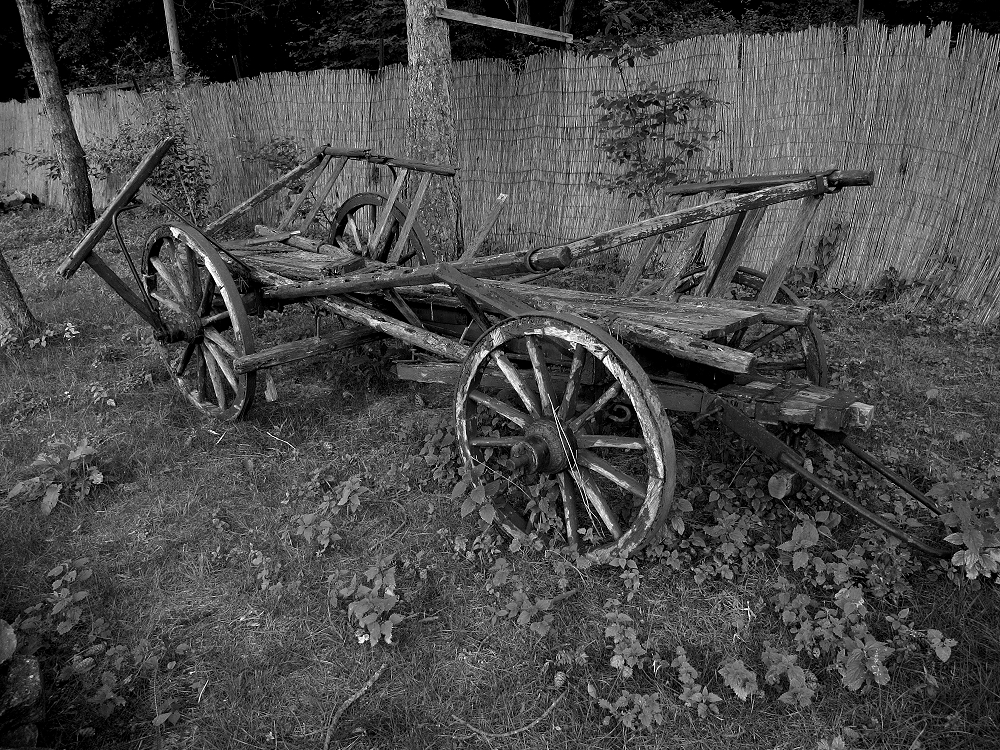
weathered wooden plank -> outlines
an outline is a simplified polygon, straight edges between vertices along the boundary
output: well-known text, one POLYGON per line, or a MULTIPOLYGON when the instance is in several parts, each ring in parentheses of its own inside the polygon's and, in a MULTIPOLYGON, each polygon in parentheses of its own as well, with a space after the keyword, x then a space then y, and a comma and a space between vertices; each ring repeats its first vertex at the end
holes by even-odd
POLYGON ((373 235, 369 238, 368 253, 369 257, 380 259, 383 250, 387 231, 394 207, 409 173, 408 169, 401 169, 395 179, 386 201, 379 211, 375 228, 373 235))
MULTIPOLYGON (((585 305, 604 310, 609 304, 614 311, 662 313, 666 311, 679 318, 709 321, 708 315, 720 316, 711 324, 719 328, 707 327, 706 331, 732 332, 757 322, 778 325, 800 326, 808 324, 812 319, 813 313, 809 307, 773 304, 763 305, 750 301, 713 298, 693 298, 685 296, 675 302, 657 297, 633 297, 612 301, 605 295, 585 291, 526 285, 510 281, 484 280, 486 285, 504 290, 535 306, 548 305, 544 300, 552 299, 564 301, 560 309, 572 312, 574 304, 585 305)), ((403 291, 405 297, 423 297, 437 305, 459 307, 444 285, 415 285, 403 291)), ((549 304, 550 309, 557 309, 549 304)))
MULTIPOLYGON (((531 259, 534 264, 539 266, 552 256, 561 254, 568 250, 573 261, 654 235, 766 206, 798 199, 815 194, 816 188, 814 184, 807 182, 781 185, 727 198, 649 218, 574 241, 536 250, 531 259)), ((505 256, 493 256, 487 260, 502 262, 505 256)))
POLYGON ((128 180, 102 214, 89 228, 79 243, 64 261, 57 267, 57 274, 69 279, 80 267, 110 228, 115 214, 127 205, 135 197, 142 185, 160 163, 174 142, 173 137, 167 137, 147 153, 128 180))
POLYGON ((532 25, 524 24, 462 11, 445 8, 436 8, 432 10, 438 18, 472 24, 514 33, 538 37, 566 44, 573 44, 573 35, 565 32, 551 30, 532 25))
POLYGON ((338 330, 319 337, 312 337, 298 341, 283 343, 255 353, 236 358, 233 363, 233 369, 237 376, 254 371, 328 355, 340 351, 384 338, 383 334, 363 327, 338 330))
POLYGON ((346 261, 318 253, 285 247, 284 252, 244 250, 230 250, 229 254, 249 265, 264 269, 296 281, 317 280, 350 272, 364 264, 361 259, 350 254, 346 261))
POLYGON ((874 407, 859 401, 849 392, 807 384, 787 386, 771 381, 755 381, 727 386, 719 390, 720 394, 758 422, 766 424, 792 423, 813 425, 820 429, 838 431, 850 428, 866 429, 871 425, 874 414, 874 407))
POLYGON ((729 287, 737 270, 742 263, 748 246, 756 234, 767 207, 763 207, 748 211, 736 236, 732 242, 719 265, 714 278, 708 291, 708 296, 717 297, 723 297, 727 295, 729 287))
POLYGON ((329 163, 333 157, 329 155, 324 155, 319 165, 313 172, 304 187, 279 222, 276 228, 280 231, 286 230, 290 222, 295 216, 329 163))
MULTIPOLYGON (((394 245, 387 259, 388 263, 393 264, 398 263, 412 231, 419 210, 426 193, 431 177, 431 173, 425 171, 421 176, 410 207, 406 214, 405 220, 394 245)), ((436 257, 422 258, 425 264, 436 262, 436 257)), ((432 255, 433 251, 429 249, 432 255)))
POLYGON ((630 266, 625 276, 615 292, 618 297, 628 297, 634 294, 638 281, 654 252, 664 239, 664 235, 657 235, 646 239, 630 266))
MULTIPOLYGON (((439 282, 438 269, 445 265, 449 265, 474 278, 493 275, 498 276, 516 272, 524 268, 526 258, 531 251, 487 258, 482 263, 476 262, 468 264, 439 264, 428 266, 393 268, 382 267, 370 272, 353 274, 349 277, 312 282, 300 282, 266 290, 264 294, 266 299, 279 300, 289 300, 343 294, 367 292, 396 287, 420 286, 439 282)), ((548 253, 540 262, 543 268, 562 268, 569 262, 567 250, 560 253, 548 253)))
MULTIPOLYGON (((314 253, 321 257, 333 262, 340 263, 344 273, 353 271, 364 267, 367 263, 366 259, 338 245, 327 243, 300 235, 294 234, 283 241, 293 248, 314 253)), ((281 235, 276 230, 264 225, 255 225, 255 232, 262 237, 269 238, 281 235)))
POLYGON ((288 184, 308 173, 319 165, 323 158, 320 154, 299 165, 283 175, 276 181, 270 184, 207 225, 203 231, 206 236, 223 228, 237 218, 244 214, 260 202, 276 194, 288 184))
POLYGON ((823 196, 817 195, 803 198, 799 212, 791 229, 787 235, 756 298, 757 302, 766 303, 773 302, 778 290, 796 259, 806 233, 817 212, 823 196))
POLYGON ((457 362, 463 361, 471 348, 455 342, 445 337, 405 323, 373 309, 344 300, 330 298, 317 301, 319 305, 344 318, 422 349, 457 362))
POLYGON ((466 275, 450 264, 438 264, 437 269, 437 278, 455 289, 459 289, 482 305, 497 312, 512 316, 534 312, 535 308, 526 304, 514 294, 507 293, 470 276, 466 275))
POLYGON ((466 261, 473 259, 477 254, 483 243, 498 221, 503 209, 506 207, 509 195, 501 193, 494 204, 479 230, 468 245, 459 260, 466 261))
POLYGON ((824 178, 830 187, 837 188, 853 186, 871 186, 874 180, 874 172, 858 170, 841 171, 837 170, 822 172, 807 172, 792 174, 753 176, 700 183, 689 183, 666 187, 663 191, 664 195, 684 196, 712 190, 723 190, 730 193, 744 193, 759 190, 763 188, 793 183, 797 183, 814 181, 817 177, 824 178))
POLYGON ((730 372, 748 374, 752 372, 755 360, 755 355, 678 332, 668 330, 627 319, 618 319, 611 324, 610 328, 612 333, 624 340, 675 356, 682 359, 699 363, 730 372))
POLYGON ((763 312, 751 308, 734 308, 718 305, 694 304, 685 300, 679 303, 670 303, 646 297, 634 297, 618 300, 601 294, 576 290, 521 285, 511 282, 489 281, 484 283, 501 289, 537 308, 580 313, 607 319, 619 317, 638 317, 649 316, 660 325, 709 337, 730 334, 764 320, 763 312))
POLYGON ((728 217, 721 235, 712 251, 706 259, 705 272, 695 288, 689 293, 694 297, 703 297, 707 296, 718 270, 729 251, 746 220, 747 212, 742 212, 728 217))
POLYGON ((300 226, 301 231, 307 231, 336 185, 342 172, 345 167, 348 160, 346 157, 339 157, 334 165, 331 175, 328 181, 321 192, 316 195, 314 203, 308 214, 303 221, 300 226))

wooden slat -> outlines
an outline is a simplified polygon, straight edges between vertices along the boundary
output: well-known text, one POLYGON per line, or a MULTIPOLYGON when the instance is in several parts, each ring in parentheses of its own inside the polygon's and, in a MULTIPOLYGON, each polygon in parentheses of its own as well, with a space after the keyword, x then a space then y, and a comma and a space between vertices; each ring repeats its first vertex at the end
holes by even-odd
POLYGON ((296 198, 292 205, 278 223, 277 228, 280 231, 284 231, 296 214, 306 199, 330 161, 333 157, 329 155, 325 155, 319 165, 313 172, 303 189, 296 198))
POLYGON ((708 221, 695 226, 689 230, 687 236, 666 271, 662 281, 651 286, 639 294, 647 293, 659 296, 669 296, 674 294, 684 271, 692 265, 696 253, 701 245, 710 226, 708 221))
POLYGON ((711 286, 707 296, 720 297, 726 296, 731 282, 737 270, 742 263, 747 247, 754 237, 766 210, 766 206, 748 212, 737 235, 734 239, 718 268, 711 286))
POLYGON ((240 374, 328 355, 343 350, 384 338, 383 334, 360 326, 336 331, 320 337, 312 337, 298 341, 284 343, 270 348, 234 359, 233 369, 236 374, 240 374))
POLYGON ((736 239, 746 219, 747 212, 740 212, 729 217, 726 222, 721 236, 712 252, 706 259, 706 266, 704 274, 696 287, 689 293, 693 296, 700 297, 707 296, 713 284, 716 274, 736 239))
POLYGON ((616 290, 616 295, 620 297, 631 296, 635 291, 640 276, 648 263, 654 252, 664 239, 664 235, 656 235, 646 239, 630 266, 624 278, 616 290))
POLYGON ((492 17, 445 8, 436 8, 432 10, 438 19, 457 21, 519 34, 542 38, 566 44, 573 44, 573 35, 568 33, 543 28, 531 25, 508 21, 492 17))
POLYGON ((796 260, 805 235, 817 212, 823 196, 817 195, 803 198, 796 218, 779 251, 757 296, 756 301, 763 303, 769 303, 773 301, 788 272, 796 260))
POLYGON ((348 160, 346 157, 339 157, 334 165, 330 178, 320 194, 317 194, 314 204, 309 213, 300 225, 300 229, 304 232, 309 228, 328 197, 336 185, 342 172, 348 160))
POLYGON ((369 238, 368 255, 373 258, 379 259, 385 243, 388 226, 391 219, 393 210, 410 170, 401 169, 396 178, 384 205, 380 210, 374 234, 369 238))
MULTIPOLYGON (((413 199, 396 242, 387 259, 388 263, 393 264, 398 263, 411 233, 419 210, 426 193, 432 175, 428 172, 423 172, 413 199)), ((436 262, 436 258, 422 258, 424 264, 436 262)))
POLYGON ((485 239, 493 229, 499 218, 503 209, 507 206, 509 195, 501 193, 494 204, 479 230, 468 245, 459 260, 464 261, 470 260, 476 256, 485 239))
POLYGON ((291 182, 303 176, 319 165, 323 157, 318 155, 286 173, 276 181, 270 184, 236 206, 206 226, 202 233, 208 235, 223 228, 234 220, 248 211, 258 203, 274 195, 291 182))

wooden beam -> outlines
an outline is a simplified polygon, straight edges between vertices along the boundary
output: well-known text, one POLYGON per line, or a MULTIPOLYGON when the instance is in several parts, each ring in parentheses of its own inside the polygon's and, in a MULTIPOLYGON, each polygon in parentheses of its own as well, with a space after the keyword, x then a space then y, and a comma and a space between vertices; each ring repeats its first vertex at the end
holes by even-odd
POLYGON ((507 21, 477 14, 444 8, 439 8, 434 11, 437 18, 453 21, 457 21, 520 34, 538 37, 562 43, 573 44, 573 35, 530 25, 507 21))
POLYGON ((485 239, 493 229, 499 218, 501 213, 509 198, 507 194, 499 194, 495 203, 488 214, 482 226, 467 247, 459 260, 466 261, 473 259, 478 252, 485 239))
POLYGON ((243 215, 260 202, 278 193, 283 187, 308 173, 319 165, 323 159, 322 155, 316 155, 307 161, 297 166, 283 175, 276 181, 270 184, 224 214, 206 226, 202 233, 208 235, 221 229, 237 218, 243 215))

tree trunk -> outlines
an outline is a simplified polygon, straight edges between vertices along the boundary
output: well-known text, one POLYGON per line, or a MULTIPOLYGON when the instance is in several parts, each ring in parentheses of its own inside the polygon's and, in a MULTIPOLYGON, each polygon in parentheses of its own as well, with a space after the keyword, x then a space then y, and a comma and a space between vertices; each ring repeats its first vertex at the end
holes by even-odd
POLYGON ((567 33, 572 33, 572 22, 575 4, 575 0, 564 0, 563 7, 563 11, 560 17, 560 31, 567 33))
MULTIPOLYGON (((457 146, 452 104, 453 94, 449 32, 447 22, 436 17, 432 9, 445 7, 444 0, 406 0, 407 19, 409 119, 408 124, 409 157, 422 161, 457 167, 457 146)), ((440 258, 450 260, 460 256, 460 203, 457 178, 437 177, 432 179, 418 217, 440 258)))
POLYGON ((20 340, 30 331, 38 327, 38 324, 24 300, 21 291, 1 252, 0 255, 0 344, 12 337, 16 340, 20 340))
POLYGON ((44 106, 50 120, 53 140, 60 166, 60 172, 69 211, 68 225, 73 229, 84 229, 94 221, 92 196, 85 156, 73 123, 69 105, 60 81, 56 62, 40 8, 34 0, 17 0, 26 44, 44 106))

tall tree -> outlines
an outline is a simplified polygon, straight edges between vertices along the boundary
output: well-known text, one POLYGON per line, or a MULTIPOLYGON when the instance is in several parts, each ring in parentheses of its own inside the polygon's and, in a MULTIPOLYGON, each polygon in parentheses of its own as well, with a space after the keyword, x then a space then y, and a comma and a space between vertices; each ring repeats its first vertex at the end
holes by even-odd
POLYGON ((1 252, 0 255, 0 343, 10 338, 21 339, 28 332, 38 327, 38 324, 24 300, 20 290, 1 252))
MULTIPOLYGON (((435 16, 434 9, 444 7, 444 0, 406 0, 407 22, 408 92, 409 115, 407 131, 410 155, 417 160, 455 166, 457 159, 457 143, 453 112, 453 94, 450 41, 447 22, 435 16)), ((441 257, 450 259, 459 253, 459 198, 456 179, 432 178, 420 215, 422 223, 441 257)))
POLYGON ((73 229, 83 229, 94 221, 92 195, 85 155, 73 123, 70 108, 61 83, 54 54, 41 10, 34 0, 17 0, 25 41, 44 106, 50 121, 54 145, 60 165, 60 171, 68 208, 68 225, 73 229))

